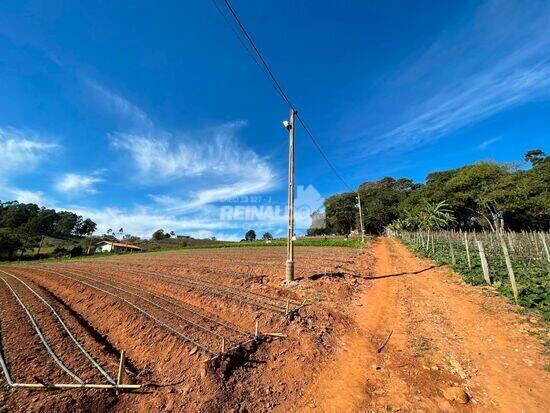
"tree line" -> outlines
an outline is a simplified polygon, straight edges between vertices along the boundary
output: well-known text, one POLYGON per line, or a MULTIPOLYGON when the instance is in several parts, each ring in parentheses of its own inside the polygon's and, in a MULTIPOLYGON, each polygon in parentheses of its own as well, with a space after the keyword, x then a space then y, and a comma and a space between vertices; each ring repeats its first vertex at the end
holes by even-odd
POLYGON ((90 218, 85 219, 81 216, 69 211, 57 211, 36 205, 31 203, 27 204, 15 201, 5 202, 0 202, 0 257, 12 258, 18 252, 21 256, 26 251, 38 248, 37 256, 39 255, 43 238, 47 236, 55 238, 66 239, 91 235, 96 230, 97 226, 90 218))
POLYGON ((524 155, 529 168, 524 168, 520 165, 483 161, 450 170, 428 173, 425 183, 415 183, 411 179, 386 177, 377 181, 361 183, 357 192, 350 192, 333 195, 324 201, 325 212, 312 215, 312 225, 307 235, 346 234, 359 229, 359 213, 357 195, 361 196, 361 202, 365 232, 381 235, 389 225, 397 229, 423 229, 456 228, 467 230, 487 230, 494 231, 498 228, 505 228, 512 231, 527 230, 550 230, 550 157, 541 150, 531 150, 524 155))

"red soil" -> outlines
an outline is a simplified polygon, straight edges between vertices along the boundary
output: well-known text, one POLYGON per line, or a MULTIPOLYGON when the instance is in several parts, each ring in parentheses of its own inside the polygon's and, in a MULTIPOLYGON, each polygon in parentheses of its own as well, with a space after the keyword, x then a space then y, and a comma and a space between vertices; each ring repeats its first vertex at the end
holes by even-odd
MULTIPOLYGON (((205 251, 204 256, 198 253, 137 255, 71 263, 8 267, 7 271, 22 278, 43 295, 59 312, 78 338, 112 375, 116 376, 119 352, 124 349, 128 361, 125 382, 143 383, 145 387, 137 392, 116 394, 112 391, 12 391, 2 394, 5 404, 13 411, 52 409, 58 411, 81 410, 160 411, 223 411, 236 407, 253 411, 264 410, 276 405, 280 400, 300 398, 302 388, 317 370, 316 363, 326 358, 335 344, 334 337, 347 323, 347 317, 333 308, 346 306, 357 283, 348 275, 330 276, 338 270, 336 261, 345 259, 352 268, 354 250, 324 249, 321 255, 314 250, 311 260, 298 263, 300 283, 290 289, 281 287, 280 260, 284 261, 284 249, 265 249, 205 251), (259 320, 260 332, 284 333, 286 338, 268 338, 248 344, 228 358, 206 364, 202 361, 211 355, 168 330, 167 326, 196 341, 214 353, 219 351, 222 335, 227 338, 226 347, 251 339, 255 320, 259 320), (290 321, 284 314, 287 301, 291 310, 310 296, 317 303, 301 308, 290 321), (324 300, 330 300, 332 309, 317 305, 324 300), (183 281, 201 283, 200 288, 183 284, 183 281), (142 308, 141 312, 127 302, 142 308), (195 312, 183 311, 182 306, 195 312), (161 320, 163 325, 148 316, 161 320)), ((2 302, 1 325, 3 351, 15 381, 71 382, 49 359, 43 348, 35 342, 30 326, 5 289, 0 288, 2 302), (36 359, 28 365, 29 355, 17 351, 26 346, 36 359)), ((33 311, 47 339, 63 361, 89 382, 102 382, 95 372, 81 360, 79 354, 56 329, 57 325, 35 298, 21 290, 22 297, 33 311)), ((297 250, 298 257, 304 257, 310 252, 297 250)))
MULTIPOLYGON (((301 405, 293 406, 292 410, 342 411, 451 411, 542 412, 549 411, 550 391, 549 373, 543 368, 548 361, 540 341, 528 334, 536 329, 512 311, 511 306, 501 297, 487 295, 487 290, 465 285, 455 274, 444 268, 434 268, 430 262, 413 257, 400 243, 390 239, 379 239, 375 244, 372 252, 376 259, 375 274, 362 293, 355 298, 351 315, 356 323, 356 329, 349 332, 342 338, 342 344, 333 358, 306 393, 301 405), (442 392, 449 387, 462 388, 471 399, 468 404, 458 404, 445 399, 442 392)), ((290 407, 282 406, 281 412, 290 407)))
MULTIPOLYGON (((453 273, 412 256, 403 246, 393 240, 381 238, 363 251, 340 248, 298 248, 296 254, 298 283, 291 287, 281 287, 284 271, 284 248, 205 250, 127 256, 69 263, 10 267, 6 270, 23 278, 59 311, 71 330, 110 374, 115 375, 121 349, 129 357, 124 381, 145 385, 139 392, 117 394, 112 391, 0 391, 0 409, 5 405, 11 411, 197 411, 201 412, 304 411, 507 411, 547 412, 550 390, 542 344, 528 332, 545 332, 540 321, 525 322, 502 297, 493 296, 490 289, 467 286, 453 273), (261 333, 283 333, 286 337, 265 337, 211 363, 203 363, 211 351, 218 352, 222 334, 230 345, 249 340, 258 319, 261 333), (449 387, 462 388, 471 399, 466 405, 446 400, 442 392, 449 387), (305 299, 308 303, 289 319, 283 314, 287 300, 291 310, 305 299), (199 349, 169 329, 196 340, 205 350, 199 349), (142 308, 141 312, 123 300, 142 308)), ((53 381, 70 381, 50 361, 8 290, 0 284, 0 336, 3 353, 16 380, 36 382, 36 377, 53 381)), ((9 277, 5 276, 33 311, 48 340, 67 365, 92 382, 102 381, 59 330, 51 315, 9 277)))

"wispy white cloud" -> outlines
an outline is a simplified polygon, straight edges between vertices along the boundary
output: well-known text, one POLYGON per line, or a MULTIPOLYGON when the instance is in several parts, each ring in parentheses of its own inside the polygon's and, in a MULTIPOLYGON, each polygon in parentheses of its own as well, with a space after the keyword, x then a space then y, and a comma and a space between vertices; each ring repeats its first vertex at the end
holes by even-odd
POLYGON ((93 173, 89 175, 82 175, 74 173, 66 173, 59 178, 55 185, 57 191, 68 195, 89 194, 97 194, 96 184, 103 182, 103 179, 99 177, 97 173, 93 173))
POLYGON ((244 149, 237 144, 236 134, 237 130, 247 124, 243 121, 237 121, 216 126, 192 133, 183 134, 175 136, 165 131, 159 135, 143 135, 123 133, 115 133, 110 136, 112 145, 118 149, 122 149, 128 152, 135 162, 142 177, 153 177, 157 179, 162 179, 188 177, 208 175, 220 175, 229 176, 240 175, 256 167, 265 169, 264 160, 252 151, 244 149))
POLYGON ((8 186, 4 186, 2 191, 0 191, 0 197, 2 197, 4 201, 10 201, 15 200, 21 203, 32 203, 36 204, 40 206, 44 205, 47 201, 46 195, 41 191, 34 191, 13 187, 8 186))
MULTIPOLYGON (((107 135, 112 147, 129 160, 130 169, 134 169, 136 173, 123 175, 125 180, 130 175, 132 184, 154 189, 155 193, 149 195, 150 203, 144 205, 137 199, 138 207, 101 207, 94 209, 74 205, 67 208, 92 219, 98 223, 98 232, 103 232, 110 228, 124 228, 126 232, 141 236, 148 236, 157 229, 161 228, 200 237, 213 236, 222 239, 240 239, 242 222, 220 220, 220 210, 211 204, 241 195, 262 193, 273 188, 277 182, 277 177, 268 160, 242 144, 238 136, 240 129, 246 126, 246 121, 240 120, 216 125, 199 130, 183 132, 168 131, 155 124, 150 116, 140 107, 95 81, 85 79, 87 85, 104 110, 114 114, 118 119, 119 129, 107 135)), ((98 181, 91 177, 68 173, 58 184, 57 189, 63 192, 93 190, 98 181)))
POLYGON ((239 223, 221 222, 215 212, 211 211, 207 214, 203 214, 191 217, 179 217, 168 211, 157 208, 145 206, 140 206, 133 208, 124 208, 108 207, 92 208, 75 205, 70 205, 65 209, 73 211, 83 216, 89 217, 98 224, 97 233, 103 233, 110 228, 124 228, 124 232, 143 237, 150 237, 154 231, 161 228, 167 231, 174 231, 181 234, 203 233, 210 237, 219 235, 224 232, 239 229, 239 223))
POLYGON ((31 131, 24 131, 9 127, 7 128, 0 128, 0 173, 28 171, 32 170, 46 155, 59 147, 59 145, 47 138, 42 137, 36 133, 31 131))
POLYGON ((175 203, 168 200, 175 196, 153 195, 154 200, 174 208, 174 212, 184 212, 211 203, 242 195, 265 192, 276 185, 276 175, 266 160, 251 150, 243 147, 237 143, 236 131, 246 123, 238 121, 213 127, 197 132, 176 137, 166 132, 162 137, 117 133, 111 135, 111 142, 114 147, 129 154, 138 170, 140 180, 147 183, 171 182, 177 180, 181 182, 191 178, 200 178, 199 189, 188 190, 186 202, 177 201, 178 207, 174 207, 175 203))
POLYGON ((549 99, 550 93, 550 3, 542 1, 528 4, 511 0, 507 1, 490 1, 481 6, 471 20, 445 30, 434 44, 414 62, 409 62, 401 69, 386 94, 408 96, 399 101, 408 107, 401 111, 401 121, 369 141, 368 147, 371 153, 392 149, 406 149, 427 143, 515 106, 541 98, 549 99))
POLYGON ((501 140, 503 138, 499 137, 493 137, 495 138, 490 138, 483 141, 478 145, 477 146, 476 145, 474 149, 479 150, 484 150, 489 146, 501 140))
POLYGON ((84 82, 92 93, 94 97, 106 112, 115 116, 122 121, 123 124, 133 130, 144 130, 151 131, 154 127, 154 123, 147 113, 142 109, 125 98, 104 86, 95 80, 87 77, 83 77, 84 82))
MULTIPOLYGON (((121 130, 109 134, 111 145, 129 156, 137 171, 136 183, 146 185, 173 184, 180 183, 179 187, 186 188, 186 202, 177 202, 179 206, 167 205, 175 213, 182 213, 210 203, 241 195, 264 192, 274 187, 277 179, 267 160, 239 143, 238 131, 246 125, 246 121, 240 120, 216 125, 196 131, 188 132, 175 132, 167 131, 156 125, 148 114, 141 108, 120 95, 91 79, 85 78, 85 82, 99 100, 105 110, 113 113, 120 119, 123 126, 121 130)), ((156 194, 151 198, 161 204, 166 204, 168 198, 177 198, 182 196, 181 190, 176 194, 156 194)))

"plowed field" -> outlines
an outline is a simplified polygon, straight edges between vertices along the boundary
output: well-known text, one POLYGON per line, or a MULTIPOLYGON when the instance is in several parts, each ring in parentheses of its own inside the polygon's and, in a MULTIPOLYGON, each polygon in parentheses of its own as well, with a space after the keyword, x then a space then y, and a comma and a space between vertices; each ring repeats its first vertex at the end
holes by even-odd
POLYGON ((4 364, 14 386, 3 393, 0 403, 12 411, 129 410, 219 411, 242 405, 252 411, 273 408, 279 398, 299 398, 302 387, 315 372, 314 364, 327 357, 335 343, 335 330, 345 329, 349 322, 345 309, 357 285, 355 260, 360 251, 346 248, 296 248, 297 286, 283 287, 285 248, 274 247, 207 250, 120 256, 74 262, 0 267, 0 339, 4 364), (126 357, 121 383, 142 385, 138 390, 95 389, 52 389, 55 384, 79 384, 108 386, 116 383, 122 350, 126 357), (22 383, 45 386, 40 390, 15 388, 22 383), (273 380, 274 376, 294 378, 290 380, 273 380))

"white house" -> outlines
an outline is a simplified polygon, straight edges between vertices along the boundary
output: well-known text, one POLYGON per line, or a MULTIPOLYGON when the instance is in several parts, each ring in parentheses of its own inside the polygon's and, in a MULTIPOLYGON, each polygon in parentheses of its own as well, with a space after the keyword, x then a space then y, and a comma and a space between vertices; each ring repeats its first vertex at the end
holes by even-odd
POLYGON ((133 252, 141 251, 141 248, 131 244, 127 244, 123 243, 108 241, 100 241, 96 245, 95 253, 99 253, 112 252, 116 253, 121 252, 130 252, 135 251, 133 252))

